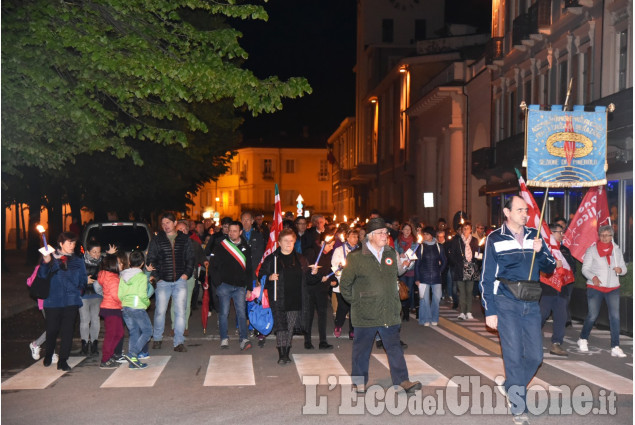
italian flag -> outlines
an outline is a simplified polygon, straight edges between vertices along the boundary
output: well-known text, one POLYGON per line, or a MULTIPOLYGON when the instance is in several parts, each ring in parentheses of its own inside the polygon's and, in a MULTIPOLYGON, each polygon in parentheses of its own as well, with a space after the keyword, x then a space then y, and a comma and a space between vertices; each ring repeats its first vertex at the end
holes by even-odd
POLYGON ((277 243, 279 234, 282 230, 283 227, 282 222, 282 214, 280 198, 279 194, 278 185, 275 183, 274 211, 273 217, 273 221, 267 245, 262 258, 257 268, 255 273, 257 275, 263 262, 266 257, 274 252, 277 248, 277 243))
POLYGON ((246 258, 242 251, 233 243, 228 239, 224 239, 221 243, 226 250, 237 260, 244 270, 246 270, 246 258))

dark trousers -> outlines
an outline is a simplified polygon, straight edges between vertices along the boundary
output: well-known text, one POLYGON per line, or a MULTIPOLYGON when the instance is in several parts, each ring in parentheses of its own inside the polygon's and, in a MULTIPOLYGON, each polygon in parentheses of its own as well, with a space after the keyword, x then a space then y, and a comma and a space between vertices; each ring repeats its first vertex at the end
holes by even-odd
POLYGON ((68 306, 57 308, 45 308, 46 324, 46 350, 45 359, 51 360, 54 353, 58 335, 59 334, 61 338, 59 357, 59 361, 65 361, 69 358, 72 345, 72 341, 75 322, 78 314, 79 306, 68 306))
POLYGON ((553 316, 553 330, 551 342, 562 344, 565 333, 565 328, 568 306, 568 300, 571 292, 572 284, 570 284, 563 287, 560 293, 556 294, 546 294, 544 290, 539 303, 540 304, 541 316, 541 326, 543 326, 551 313, 553 316))
POLYGON ((375 334, 379 333, 388 359, 391 377, 393 385, 398 385, 408 379, 408 371, 400 341, 400 324, 387 327, 356 327, 353 343, 352 358, 352 382, 356 385, 368 383, 368 377, 369 361, 375 337, 375 334))
MULTIPOLYGON (((346 302, 340 293, 336 293, 337 301, 337 308, 335 320, 335 327, 342 328, 346 319, 346 315, 350 313, 350 303, 346 302)), ((353 328, 349 317, 349 333, 353 331, 353 328)))
POLYGON ((309 287, 307 292, 309 296, 308 305, 309 316, 308 317, 307 327, 305 331, 305 342, 310 342, 314 313, 317 309, 318 321, 319 342, 326 342, 326 334, 327 294, 325 293, 320 285, 325 285, 320 283, 319 283, 313 287, 309 287))

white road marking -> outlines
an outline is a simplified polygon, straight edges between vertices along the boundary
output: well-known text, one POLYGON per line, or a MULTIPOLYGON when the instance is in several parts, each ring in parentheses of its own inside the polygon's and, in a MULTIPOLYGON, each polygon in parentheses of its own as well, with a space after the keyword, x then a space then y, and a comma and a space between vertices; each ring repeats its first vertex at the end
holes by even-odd
POLYGON ((633 381, 606 370, 582 361, 556 360, 545 360, 545 363, 556 368, 610 391, 614 391, 619 394, 633 394, 633 381))
MULTIPOLYGON (((31 366, 3 382, 1 386, 1 390, 44 389, 65 374, 66 372, 57 369, 57 364, 53 363, 48 367, 44 367, 41 359, 31 366)), ((71 357, 67 361, 71 369, 85 359, 85 357, 71 357)))
POLYGON ((251 386, 256 385, 254 372, 252 355, 216 355, 210 357, 203 386, 251 386))
MULTIPOLYGON (((496 357, 480 357, 460 356, 456 356, 456 358, 476 370, 484 376, 493 381, 495 377, 502 375, 504 377, 504 367, 502 358, 496 357)), ((534 377, 530 382, 528 386, 529 392, 532 392, 532 387, 536 385, 550 392, 562 392, 559 388, 552 386, 546 382, 536 377, 534 377)))
POLYGON ((157 356, 153 355, 152 357, 143 361, 143 363, 147 363, 148 367, 144 369, 130 369, 128 363, 121 364, 102 384, 100 388, 120 388, 153 387, 167 364, 171 356, 157 356))
POLYGON ((461 338, 450 333, 436 326, 437 327, 431 327, 432 329, 448 338, 462 346, 474 354, 483 356, 487 356, 487 353, 479 349, 475 346, 469 343, 461 338))
POLYGON ((333 352, 328 354, 293 354, 293 359, 301 382, 304 376, 319 376, 318 385, 329 385, 328 377, 332 376, 338 376, 337 384, 352 384, 350 374, 346 371, 333 352))
MULTIPOLYGON (((410 381, 420 381, 425 386, 445 386, 449 384, 449 386, 457 386, 457 384, 451 381, 427 363, 415 355, 404 355, 408 370, 410 381)), ((372 354, 384 367, 389 368, 389 363, 386 354, 372 354)))

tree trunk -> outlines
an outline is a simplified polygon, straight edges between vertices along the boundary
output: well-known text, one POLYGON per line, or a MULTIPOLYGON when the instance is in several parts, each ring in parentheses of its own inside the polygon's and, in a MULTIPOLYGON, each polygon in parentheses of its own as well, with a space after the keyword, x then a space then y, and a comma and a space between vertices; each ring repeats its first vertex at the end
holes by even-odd
MULTIPOLYGON (((36 228, 40 221, 40 199, 34 197, 32 201, 28 205, 29 210, 28 231, 26 262, 27 265, 35 265, 39 260, 40 254, 38 250, 41 246, 41 238, 39 233, 36 228)), ((52 239, 49 244, 54 247, 52 239)))
POLYGON ((62 203, 61 198, 58 193, 51 196, 48 206, 47 204, 48 216, 49 235, 56 240, 58 235, 64 231, 63 226, 63 220, 62 203))

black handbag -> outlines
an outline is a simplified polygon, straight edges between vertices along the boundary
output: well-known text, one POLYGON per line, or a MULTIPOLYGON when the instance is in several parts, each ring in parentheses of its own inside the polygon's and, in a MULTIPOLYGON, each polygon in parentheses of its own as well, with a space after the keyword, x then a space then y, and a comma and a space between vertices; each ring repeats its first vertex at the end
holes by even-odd
POLYGON ((513 281, 503 278, 498 278, 499 281, 503 283, 516 299, 522 301, 539 301, 542 293, 542 289, 539 281, 523 280, 517 281, 513 281))
POLYGON ((32 284, 29 288, 29 293, 32 298, 39 299, 48 299, 50 292, 50 283, 51 277, 55 274, 49 271, 46 277, 36 276, 32 284))

